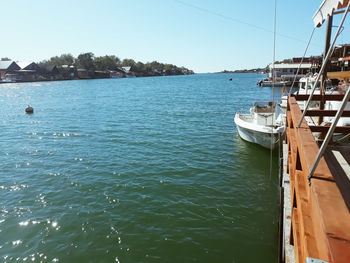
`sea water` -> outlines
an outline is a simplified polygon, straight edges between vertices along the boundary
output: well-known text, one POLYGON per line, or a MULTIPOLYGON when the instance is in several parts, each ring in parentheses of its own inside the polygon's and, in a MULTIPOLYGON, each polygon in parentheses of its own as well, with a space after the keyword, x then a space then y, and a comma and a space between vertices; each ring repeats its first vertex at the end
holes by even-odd
MULTIPOLYGON (((120 79, 111 79, 5 84, 0 87, 0 262, 242 262, 276 262, 278 242, 278 168, 276 152, 271 158, 268 150, 240 139, 233 121, 236 111, 247 112, 255 100, 271 100, 271 88, 261 88, 255 84, 265 76, 259 74, 197 74, 199 75, 120 79), (28 103, 34 108, 34 114, 28 115, 24 111, 28 103)), ((276 100, 281 92, 280 88, 274 92, 276 100)))

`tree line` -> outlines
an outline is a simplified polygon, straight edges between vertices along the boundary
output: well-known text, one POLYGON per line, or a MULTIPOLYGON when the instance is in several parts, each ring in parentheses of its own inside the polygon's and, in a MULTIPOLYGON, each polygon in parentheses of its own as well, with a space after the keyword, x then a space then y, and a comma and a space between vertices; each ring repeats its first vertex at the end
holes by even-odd
POLYGON ((136 76, 144 76, 167 75, 172 75, 193 74, 194 72, 184 67, 178 67, 172 64, 166 64, 155 61, 146 63, 137 62, 132 59, 121 59, 114 55, 96 56, 91 52, 86 53, 82 53, 75 58, 72 54, 63 54, 59 56, 55 56, 50 58, 50 59, 39 62, 39 66, 53 66, 72 65, 78 68, 94 71, 117 70, 123 67, 130 67, 136 76))

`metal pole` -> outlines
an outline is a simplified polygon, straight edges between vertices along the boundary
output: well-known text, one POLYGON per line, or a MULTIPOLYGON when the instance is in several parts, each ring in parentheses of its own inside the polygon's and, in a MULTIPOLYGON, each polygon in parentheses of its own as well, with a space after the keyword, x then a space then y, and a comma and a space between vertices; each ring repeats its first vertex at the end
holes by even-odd
POLYGON ((340 108, 337 113, 333 122, 327 133, 326 137, 321 146, 314 162, 310 170, 308 179, 310 180, 312 178, 315 171, 319 162, 323 155, 332 137, 333 133, 340 118, 350 97, 350 88, 349 86, 344 97, 340 108))
POLYGON ((309 105, 311 101, 313 94, 315 90, 320 77, 322 74, 325 68, 326 68, 327 62, 329 58, 333 52, 334 46, 340 31, 344 23, 346 17, 349 10, 350 4, 350 0, 346 8, 342 19, 330 48, 329 49, 325 58, 323 62, 322 66, 314 84, 312 88, 311 93, 308 99, 306 106, 304 110, 301 118, 297 126, 297 128, 300 128, 300 126, 304 118, 307 111, 309 105))

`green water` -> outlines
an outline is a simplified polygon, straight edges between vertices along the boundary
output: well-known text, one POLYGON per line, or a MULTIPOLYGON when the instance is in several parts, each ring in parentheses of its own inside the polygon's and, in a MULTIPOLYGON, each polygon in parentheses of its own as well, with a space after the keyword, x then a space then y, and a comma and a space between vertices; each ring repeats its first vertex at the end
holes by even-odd
POLYGON ((0 247, 1 262, 250 262, 277 262, 278 193, 277 154, 273 155, 273 174, 270 176, 270 152, 258 146, 244 142, 238 137, 233 120, 236 111, 248 111, 254 100, 271 98, 271 89, 258 87, 254 84, 264 76, 257 74, 204 74, 189 76, 79 81, 6 84, 0 86, 0 247), (36 112, 32 115, 24 115, 24 108, 30 103, 36 112))

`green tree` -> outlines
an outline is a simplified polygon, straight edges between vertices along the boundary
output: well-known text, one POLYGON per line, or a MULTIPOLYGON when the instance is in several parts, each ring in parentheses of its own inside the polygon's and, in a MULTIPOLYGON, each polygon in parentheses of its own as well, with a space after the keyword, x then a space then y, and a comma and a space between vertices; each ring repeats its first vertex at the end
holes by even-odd
POLYGON ((145 69, 145 64, 141 62, 136 62, 138 63, 134 64, 133 68, 135 72, 144 72, 146 68, 145 69))
POLYGON ((91 52, 87 52, 89 53, 83 53, 79 55, 75 61, 77 68, 81 68, 89 70, 93 70, 95 69, 94 62, 94 54, 91 52))
POLYGON ((11 61, 11 59, 7 57, 3 57, 2 59, 1 57, 1 61, 11 61))
POLYGON ((154 61, 150 63, 149 64, 152 69, 162 70, 164 66, 164 65, 156 61, 154 61))
POLYGON ((132 67, 137 63, 132 59, 123 59, 122 64, 121 62, 121 66, 128 66, 132 67))
POLYGON ((73 65, 74 61, 74 57, 70 54, 61 54, 63 55, 51 57, 49 60, 46 60, 39 62, 39 65, 46 66, 50 65, 53 66, 72 65, 73 65))
POLYGON ((120 64, 121 63, 119 58, 113 55, 112 56, 104 55, 106 56, 102 56, 94 58, 94 63, 96 71, 97 70, 115 70, 120 64))

